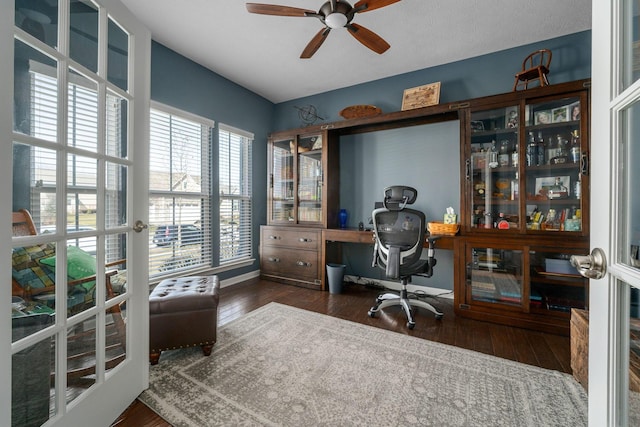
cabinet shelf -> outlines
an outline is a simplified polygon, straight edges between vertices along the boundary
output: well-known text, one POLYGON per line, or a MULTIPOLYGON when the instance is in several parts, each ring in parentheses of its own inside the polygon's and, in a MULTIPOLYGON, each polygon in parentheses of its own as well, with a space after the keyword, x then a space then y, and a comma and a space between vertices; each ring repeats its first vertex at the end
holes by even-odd
MULTIPOLYGON (((502 206, 516 206, 520 203, 519 202, 518 200, 512 200, 500 198, 496 198, 494 197, 490 199, 490 203, 493 204, 499 204, 502 206)), ((484 204, 487 200, 486 198, 474 197, 473 199, 473 203, 476 204, 484 204)))
POLYGON ((499 167, 486 169, 484 168, 473 168, 473 173, 476 174, 480 174, 488 170, 491 173, 496 173, 513 174, 519 170, 515 167, 509 166, 497 166, 499 167))
POLYGON ((568 127, 575 128, 580 128, 580 121, 566 121, 564 122, 559 122, 555 123, 543 124, 532 125, 526 126, 526 131, 550 130, 557 129, 563 129, 568 127))
POLYGON ((556 173, 551 171, 565 171, 578 170, 581 164, 577 163, 567 162, 569 163, 555 164, 549 164, 537 166, 526 166, 526 174, 536 174, 536 176, 547 176, 550 172, 552 175, 556 173))

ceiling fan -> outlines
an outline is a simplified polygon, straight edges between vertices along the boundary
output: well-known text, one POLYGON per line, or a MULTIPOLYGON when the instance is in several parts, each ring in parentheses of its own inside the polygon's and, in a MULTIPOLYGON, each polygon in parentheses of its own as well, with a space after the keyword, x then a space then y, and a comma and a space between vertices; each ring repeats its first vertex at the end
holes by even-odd
POLYGON ((325 27, 320 30, 311 40, 303 51, 300 57, 304 59, 310 58, 320 47, 332 29, 346 27, 349 33, 361 43, 378 54, 384 53, 390 46, 387 42, 375 33, 368 29, 352 22, 356 13, 363 13, 390 5, 401 0, 360 0, 352 7, 347 1, 339 0, 332 0, 324 3, 318 12, 294 7, 256 3, 246 3, 248 12, 258 14, 297 17, 314 17, 319 19, 325 27))

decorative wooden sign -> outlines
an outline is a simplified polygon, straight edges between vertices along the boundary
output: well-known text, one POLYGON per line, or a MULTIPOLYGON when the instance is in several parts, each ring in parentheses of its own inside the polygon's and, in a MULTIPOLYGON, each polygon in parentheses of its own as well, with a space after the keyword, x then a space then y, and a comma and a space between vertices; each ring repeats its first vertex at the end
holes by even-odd
POLYGON ((439 104, 440 90, 441 82, 437 82, 417 87, 406 89, 403 94, 402 111, 425 107, 439 104))

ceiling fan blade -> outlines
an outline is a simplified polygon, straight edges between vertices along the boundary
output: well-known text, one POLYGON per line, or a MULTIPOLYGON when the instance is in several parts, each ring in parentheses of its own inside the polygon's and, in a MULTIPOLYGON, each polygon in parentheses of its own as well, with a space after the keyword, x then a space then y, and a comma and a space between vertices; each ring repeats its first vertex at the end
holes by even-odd
POLYGON ((360 13, 374 10, 380 8, 387 6, 400 1, 401 0, 360 0, 352 7, 360 13))
POLYGON ((312 39, 305 48, 301 54, 300 58, 305 59, 311 58, 315 52, 319 49, 326 39, 331 29, 327 27, 320 30, 312 39))
POLYGON ((258 14, 281 16, 302 17, 313 16, 317 15, 317 12, 309 10, 298 8, 286 6, 266 4, 256 3, 246 3, 246 7, 248 12, 258 14))
POLYGON ((357 24, 351 24, 347 25, 349 33, 361 43, 370 49, 379 54, 383 53, 390 48, 390 45, 383 39, 375 33, 368 29, 357 24))

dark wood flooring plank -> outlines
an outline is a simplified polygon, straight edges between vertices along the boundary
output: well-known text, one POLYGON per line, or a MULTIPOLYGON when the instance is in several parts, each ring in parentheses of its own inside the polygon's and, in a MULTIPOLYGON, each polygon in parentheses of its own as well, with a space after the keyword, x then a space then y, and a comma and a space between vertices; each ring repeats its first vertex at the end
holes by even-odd
POLYGON ((492 324, 490 327, 490 333, 492 345, 494 351, 493 355, 511 360, 517 360, 516 353, 514 348, 513 341, 510 336, 509 331, 510 327, 496 324, 492 324))
POLYGON ((545 338, 546 334, 533 332, 527 337, 541 367, 548 369, 558 370, 562 370, 563 366, 556 357, 545 338))

